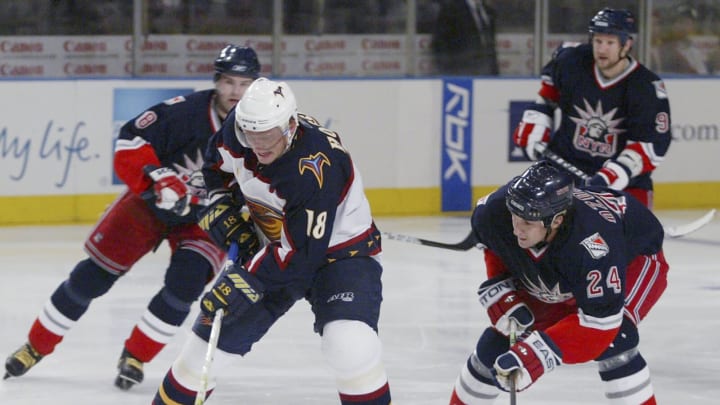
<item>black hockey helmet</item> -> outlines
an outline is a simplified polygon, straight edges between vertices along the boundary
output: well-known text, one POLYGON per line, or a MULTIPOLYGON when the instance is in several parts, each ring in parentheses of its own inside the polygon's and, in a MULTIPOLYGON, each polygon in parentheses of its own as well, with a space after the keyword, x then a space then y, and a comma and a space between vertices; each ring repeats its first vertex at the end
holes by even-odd
POLYGON ((557 215, 565 212, 572 206, 573 200, 574 181, 570 174, 554 166, 546 161, 539 161, 531 166, 521 175, 511 181, 506 197, 506 205, 510 212, 528 221, 542 221, 547 228, 557 215))
POLYGON ((227 45, 220 52, 214 63, 215 74, 214 75, 214 80, 217 81, 221 74, 237 75, 255 79, 259 77, 261 67, 256 53, 252 48, 243 46, 227 45))
POLYGON ((630 11, 623 9, 618 9, 604 8, 595 15, 591 20, 589 24, 588 30, 590 34, 597 33, 601 33, 615 35, 619 36, 622 45, 624 46, 628 38, 632 38, 632 35, 637 33, 637 28, 635 16, 630 11))

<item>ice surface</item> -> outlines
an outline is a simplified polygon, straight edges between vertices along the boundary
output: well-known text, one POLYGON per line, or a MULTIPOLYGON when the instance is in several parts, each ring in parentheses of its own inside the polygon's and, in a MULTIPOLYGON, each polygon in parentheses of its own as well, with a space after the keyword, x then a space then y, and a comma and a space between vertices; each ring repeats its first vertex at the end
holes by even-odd
MULTIPOLYGON (((476 287, 485 279, 481 251, 455 252, 389 240, 384 242, 384 298, 380 330, 395 405, 426 405, 447 404, 455 378, 488 321, 476 298, 476 287)), ((157 253, 147 256, 106 295, 97 300, 55 351, 25 376, 0 382, 0 405, 59 404, 64 405, 149 404, 164 373, 181 348, 188 325, 146 369, 146 381, 126 393, 113 387, 116 362, 128 333, 161 283, 169 252, 164 244, 157 253)), ((666 241, 665 254, 671 266, 668 290, 640 328, 642 353, 648 361, 659 404, 716 404, 720 395, 720 271, 718 264, 720 241, 720 219, 715 219, 711 224, 685 238, 666 241)), ((339 404, 332 377, 320 356, 319 337, 312 332, 312 317, 307 303, 299 302, 245 358, 239 360, 230 374, 223 376, 208 404, 339 404)), ((0 301, 0 356, 7 356, 26 340, 27 330, 52 292, 83 256, 82 243, 90 226, 0 227, 0 301)), ((594 363, 562 367, 517 396, 519 404, 605 404, 604 397, 594 363)), ((470 230, 467 217, 380 218, 376 221, 381 230, 448 242, 460 241, 470 230)), ((665 225, 678 225, 699 218, 705 211, 662 211, 658 214, 665 225)), ((509 403, 508 397, 502 394, 495 404, 509 403)))

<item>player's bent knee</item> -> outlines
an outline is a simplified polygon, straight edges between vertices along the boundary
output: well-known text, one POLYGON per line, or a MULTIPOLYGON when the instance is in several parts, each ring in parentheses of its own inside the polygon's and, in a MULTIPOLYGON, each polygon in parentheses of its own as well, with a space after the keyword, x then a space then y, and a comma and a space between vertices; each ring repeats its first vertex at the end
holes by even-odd
POLYGON ((71 273, 68 279, 67 288, 69 288, 71 293, 75 294, 82 298, 89 300, 104 295, 113 285, 119 276, 108 272, 99 266, 92 260, 88 258, 78 263, 71 273))
MULTIPOLYGON (((199 337, 194 333, 190 333, 184 345, 180 354, 172 365, 172 373, 178 383, 185 388, 194 391, 198 391, 200 387, 202 374, 208 343, 199 337)), ((212 366, 209 370, 208 381, 208 389, 214 388, 217 375, 222 374, 224 369, 231 364, 235 356, 219 349, 217 349, 214 355, 212 366)))
POLYGON ((323 329, 322 342, 322 352, 326 361, 335 374, 339 391, 348 394, 360 394, 374 391, 383 386, 387 383, 387 377, 382 360, 382 345, 376 332, 369 326, 363 322, 351 320, 337 320, 327 323, 323 329))
POLYGON ((201 255, 191 250, 185 249, 179 249, 172 257, 168 270, 165 277, 165 286, 174 296, 185 302, 192 302, 196 300, 203 291, 209 276, 212 272, 212 265, 201 255))

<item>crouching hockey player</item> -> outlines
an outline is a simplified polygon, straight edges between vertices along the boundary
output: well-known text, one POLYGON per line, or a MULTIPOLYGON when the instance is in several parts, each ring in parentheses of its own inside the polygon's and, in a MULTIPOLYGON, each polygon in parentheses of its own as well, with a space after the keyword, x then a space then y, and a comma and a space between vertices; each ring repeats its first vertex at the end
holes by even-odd
POLYGON ((656 404, 648 367, 639 350, 638 324, 648 313, 666 288, 668 267, 662 251, 663 227, 649 209, 629 194, 607 188, 585 187, 575 188, 571 176, 546 162, 538 162, 512 181, 479 201, 472 215, 472 229, 479 242, 486 246, 485 257, 488 278, 479 288, 480 303, 487 311, 492 325, 484 331, 456 381, 450 405, 491 404, 499 394, 498 387, 510 392, 512 380, 518 391, 526 390, 543 375, 561 366, 595 361, 609 404, 650 405, 656 404), (514 326, 517 330, 517 342, 511 345, 509 337, 514 326))

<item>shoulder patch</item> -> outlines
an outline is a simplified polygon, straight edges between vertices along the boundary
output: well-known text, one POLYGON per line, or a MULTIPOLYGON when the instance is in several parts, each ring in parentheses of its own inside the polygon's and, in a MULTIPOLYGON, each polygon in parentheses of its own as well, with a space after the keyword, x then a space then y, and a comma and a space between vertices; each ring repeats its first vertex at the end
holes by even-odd
POLYGON ((164 104, 169 105, 177 104, 178 103, 186 101, 184 96, 177 96, 175 97, 171 98, 164 101, 164 104))
POLYGON ((597 232, 592 235, 584 239, 581 244, 589 253, 593 259, 599 259, 605 256, 609 253, 609 247, 603 238, 597 232))
POLYGON ((658 99, 667 99, 668 97, 666 89, 663 81, 661 80, 656 80, 658 81, 653 81, 652 83, 655 88, 655 92, 658 99))
POLYGON ((140 129, 144 129, 148 127, 155 122, 156 122, 158 117, 154 111, 146 111, 138 117, 134 123, 136 128, 140 129))
POLYGON ((322 152, 317 153, 307 157, 299 159, 299 172, 301 176, 308 169, 315 177, 318 182, 320 188, 322 188, 324 179, 323 172, 323 165, 331 166, 331 163, 328 157, 322 152))

